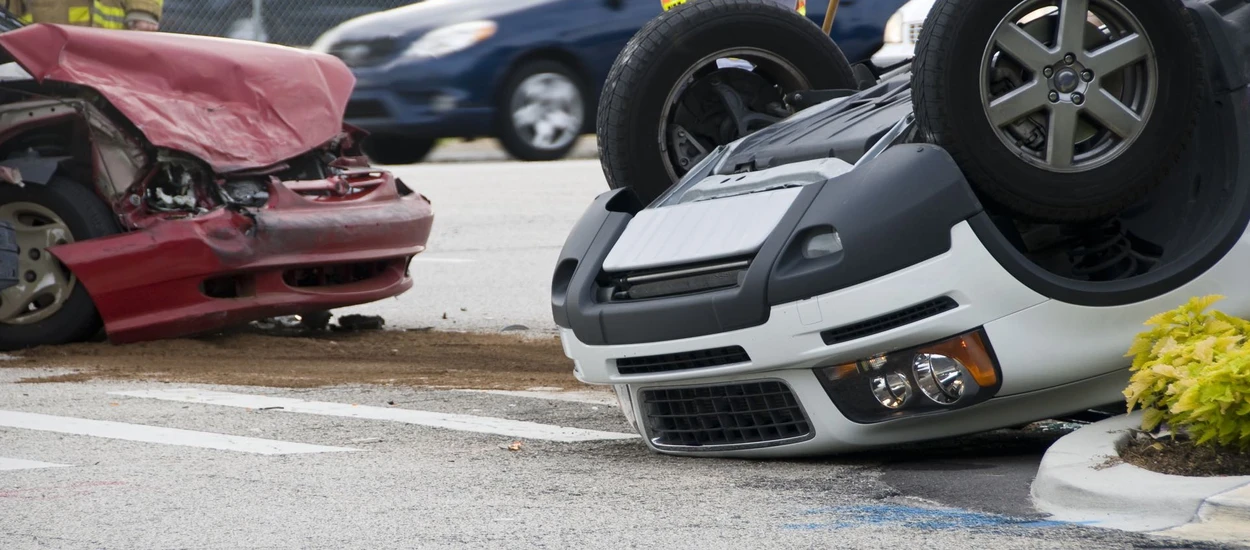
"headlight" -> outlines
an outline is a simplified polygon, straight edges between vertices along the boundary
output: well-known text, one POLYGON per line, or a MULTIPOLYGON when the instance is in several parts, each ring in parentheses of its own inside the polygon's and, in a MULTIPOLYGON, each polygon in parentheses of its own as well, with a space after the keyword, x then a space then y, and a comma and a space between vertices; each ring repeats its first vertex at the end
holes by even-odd
POLYGON ((439 28, 427 33, 411 45, 405 53, 406 57, 421 58, 435 58, 461 51, 486 40, 494 35, 497 30, 497 25, 492 21, 483 20, 455 24, 439 28))
POLYGON ((886 25, 884 38, 884 42, 888 44, 899 44, 903 43, 904 29, 904 24, 903 17, 901 12, 897 12, 889 19, 886 25))
POLYGON ((908 349, 888 353, 846 364, 817 368, 818 377, 836 406, 851 422, 872 423, 918 414, 962 408, 986 401, 1001 387, 1001 376, 984 332, 977 330, 956 337, 908 349))

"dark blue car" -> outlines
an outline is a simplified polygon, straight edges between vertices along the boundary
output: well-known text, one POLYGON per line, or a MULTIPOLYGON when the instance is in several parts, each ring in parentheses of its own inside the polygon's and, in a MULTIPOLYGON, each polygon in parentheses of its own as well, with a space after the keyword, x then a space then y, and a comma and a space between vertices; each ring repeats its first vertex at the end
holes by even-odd
MULTIPOLYGON (((352 68, 359 82, 346 114, 347 121, 372 133, 364 148, 374 161, 385 164, 404 164, 422 161, 440 138, 497 137, 512 157, 523 160, 552 160, 566 157, 580 135, 593 131, 595 107, 608 72, 626 43, 645 23, 663 13, 660 0, 426 0, 418 4, 359 17, 328 31, 312 48, 336 55, 352 68)), ((832 34, 851 62, 867 61, 882 45, 886 23, 906 0, 842 0, 832 34)), ((828 0, 811 0, 806 13, 814 22, 822 23, 828 0)))

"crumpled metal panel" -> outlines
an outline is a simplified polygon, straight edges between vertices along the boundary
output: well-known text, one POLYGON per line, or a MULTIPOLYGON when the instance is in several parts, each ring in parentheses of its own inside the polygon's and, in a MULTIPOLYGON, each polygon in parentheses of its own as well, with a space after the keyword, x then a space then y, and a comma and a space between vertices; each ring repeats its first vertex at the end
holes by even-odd
POLYGON ((142 132, 153 145, 181 151, 201 158, 219 173, 268 166, 300 155, 330 141, 342 131, 342 117, 356 79, 347 67, 333 56, 295 49, 258 43, 163 33, 118 32, 113 30, 38 24, 0 35, 0 48, 38 80, 78 84, 98 91, 142 132))
POLYGON ((371 302, 405 293, 414 283, 406 268, 407 260, 425 250, 434 219, 429 200, 418 194, 400 195, 394 176, 382 171, 371 179, 355 182, 357 188, 370 189, 350 199, 324 200, 306 196, 277 181, 271 187, 273 194, 267 206, 256 209, 221 209, 199 216, 176 219, 157 219, 146 229, 49 248, 50 252, 71 269, 89 292, 103 320, 110 342, 125 343, 191 335, 268 317, 328 310, 371 302), (338 286, 295 287, 284 281, 284 272, 293 267, 387 261, 391 267, 372 279, 338 286), (248 281, 248 288, 238 296, 217 299, 205 293, 204 281, 223 276, 238 276, 248 281))

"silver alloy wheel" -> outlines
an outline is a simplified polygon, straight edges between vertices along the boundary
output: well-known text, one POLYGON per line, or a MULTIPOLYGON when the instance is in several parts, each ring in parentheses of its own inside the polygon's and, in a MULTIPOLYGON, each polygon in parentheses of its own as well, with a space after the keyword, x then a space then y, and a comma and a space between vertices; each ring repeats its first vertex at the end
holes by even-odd
POLYGON ((584 122, 584 104, 580 89, 569 77, 556 73, 539 73, 524 79, 516 89, 511 100, 512 122, 519 136, 533 148, 546 151, 558 150, 567 146, 580 135, 584 122))
POLYGON ((49 209, 37 204, 26 202, 17 202, 0 205, 0 219, 11 223, 16 231, 18 245, 21 251, 19 261, 18 284, 0 292, 0 325, 28 325, 45 320, 58 312, 71 295, 76 284, 76 279, 47 249, 55 246, 74 242, 72 232, 60 217, 49 209))
POLYGON ((1141 136, 1154 109, 1159 83, 1156 52, 1140 21, 1118 0, 1023 0, 1002 19, 987 46, 981 63, 980 86, 983 109, 1003 144, 1016 155, 1035 166, 1058 173, 1083 172, 1098 168, 1118 158, 1141 136), (1000 93, 997 88, 1005 80, 1011 80, 1015 88, 1000 93))
MULTIPOLYGON (((696 75, 713 64, 723 68, 734 67, 755 72, 762 71, 788 91, 811 89, 811 84, 798 68, 788 61, 781 58, 770 52, 755 48, 732 48, 715 52, 694 63, 675 83, 666 100, 658 135, 661 153, 665 168, 673 182, 679 179, 679 169, 675 166, 670 154, 670 128, 676 107, 682 100, 687 89, 697 81, 696 75)), ((709 148, 700 146, 700 155, 688 161, 688 165, 681 167, 681 173, 694 166, 716 147, 709 148)), ((698 141, 691 137, 689 141, 699 147, 698 141)))

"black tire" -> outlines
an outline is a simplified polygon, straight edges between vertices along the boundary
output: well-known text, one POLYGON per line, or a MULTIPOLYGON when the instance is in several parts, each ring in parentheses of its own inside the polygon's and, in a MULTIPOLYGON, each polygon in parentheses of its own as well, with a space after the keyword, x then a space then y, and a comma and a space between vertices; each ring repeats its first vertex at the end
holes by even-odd
POLYGON ((418 138, 403 136, 392 136, 383 134, 367 136, 361 145, 363 152, 372 162, 385 165, 403 165, 420 163, 426 159, 435 147, 437 140, 425 138, 418 138))
POLYGON ((1180 0, 1130 0, 1122 4, 1137 20, 1156 51, 1158 90, 1152 113, 1137 139, 1105 164, 1071 172, 1054 171, 1026 162, 1000 140, 982 104, 980 61, 997 25, 1019 2, 996 0, 939 0, 930 14, 919 39, 913 70, 912 90, 918 128, 922 137, 946 149, 983 197, 1025 220, 1060 223, 1088 222, 1112 216, 1137 203, 1158 186, 1176 166, 1193 136, 1204 91, 1203 57, 1195 25, 1180 0))
MULTIPOLYGON (((29 184, 23 187, 0 185, 0 204, 15 202, 27 202, 37 204, 52 211, 68 226, 76 242, 113 235, 121 231, 110 208, 88 187, 63 177, 54 177, 47 185, 29 184)), ((99 333, 101 321, 93 302, 84 285, 78 282, 59 311, 42 321, 25 325, 0 325, 0 352, 45 345, 57 345, 87 340, 99 333)))
POLYGON ((706 57, 731 48, 753 48, 767 52, 787 62, 800 72, 813 89, 855 89, 856 81, 850 65, 840 48, 814 23, 791 8, 774 3, 755 0, 699 0, 675 8, 650 21, 630 41, 618 57, 607 78, 598 109, 597 136, 603 170, 610 188, 632 187, 645 204, 653 201, 677 181, 663 163, 667 148, 660 143, 661 120, 670 93, 689 69, 706 57))
POLYGON ((562 63, 549 60, 537 60, 524 63, 510 74, 498 96, 495 122, 497 138, 507 153, 514 159, 529 162, 540 162, 560 160, 569 156, 586 127, 585 119, 588 115, 587 87, 582 77, 562 63), (512 118, 512 99, 519 87, 528 77, 545 73, 553 73, 569 80, 574 86, 577 92, 577 99, 582 119, 572 140, 559 148, 541 148, 533 146, 522 134, 522 130, 516 127, 512 118))

